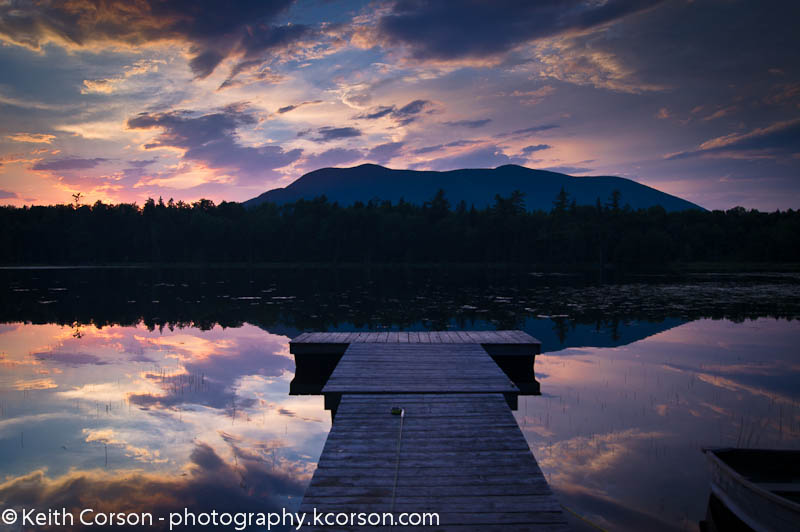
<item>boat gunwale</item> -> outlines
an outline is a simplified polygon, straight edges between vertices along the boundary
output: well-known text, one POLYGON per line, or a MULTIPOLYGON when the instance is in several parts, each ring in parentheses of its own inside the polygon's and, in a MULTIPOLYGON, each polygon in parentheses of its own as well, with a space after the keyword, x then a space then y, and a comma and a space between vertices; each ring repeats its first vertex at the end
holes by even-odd
MULTIPOLYGON (((725 462, 715 453, 725 451, 748 450, 748 449, 726 448, 719 448, 703 448, 702 452, 706 455, 710 462, 718 467, 732 478, 732 479, 761 496, 788 509, 789 510, 800 514, 800 504, 792 501, 771 491, 764 489, 757 484, 749 480, 725 462)), ((765 449, 765 451, 776 451, 773 449, 765 449)), ((756 449, 749 449, 755 452, 756 449)), ((722 492, 721 488, 717 487, 722 492)))

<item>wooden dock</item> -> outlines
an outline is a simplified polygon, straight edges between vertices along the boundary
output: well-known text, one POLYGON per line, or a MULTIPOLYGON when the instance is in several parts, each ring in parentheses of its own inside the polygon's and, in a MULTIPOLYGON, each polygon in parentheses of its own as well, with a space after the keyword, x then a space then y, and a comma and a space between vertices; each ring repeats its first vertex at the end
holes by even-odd
POLYGON ((324 394, 333 393, 471 393, 485 392, 511 393, 520 391, 478 344, 382 344, 356 343, 347 349, 322 390, 324 394))
POLYGON ((505 330, 507 331, 440 331, 406 332, 393 331, 377 332, 351 332, 303 333, 292 340, 291 345, 293 354, 341 354, 350 344, 365 343, 395 344, 475 344, 483 346, 490 354, 525 355, 539 353, 541 344, 538 340, 521 331, 505 330))
MULTIPOLYGON (((293 339, 290 345, 290 352, 295 355, 296 367, 295 377, 290 386, 290 393, 297 395, 320 394, 349 346, 357 347, 366 344, 375 348, 379 346, 434 346, 442 344, 452 347, 455 353, 463 346, 471 349, 461 352, 466 356, 482 347, 481 358, 485 361, 486 352, 498 367, 511 379, 518 389, 516 395, 506 397, 513 400, 518 395, 539 395, 539 386, 533 372, 535 354, 540 353, 541 345, 538 340, 521 331, 427 331, 423 332, 360 332, 304 333, 293 339)), ((454 358, 445 359, 455 364, 447 368, 449 378, 453 380, 460 364, 454 358)), ((488 390, 481 391, 506 391, 496 389, 488 390)), ((472 370, 473 356, 469 363, 472 370)))
MULTIPOLYGON (((452 531, 568 531, 565 518, 511 412, 509 399, 521 391, 487 351, 497 345, 506 356, 526 358, 540 348, 537 340, 519 331, 481 332, 448 331, 420 333, 306 333, 291 342, 291 353, 335 356, 336 363, 320 391, 336 416, 315 472, 301 505, 300 512, 391 513, 396 516, 404 512, 439 513, 439 526, 413 526, 409 530, 452 531), (401 408, 402 415, 391 412, 401 408)), ((340 526, 316 528, 310 530, 376 530, 370 526, 340 526)))

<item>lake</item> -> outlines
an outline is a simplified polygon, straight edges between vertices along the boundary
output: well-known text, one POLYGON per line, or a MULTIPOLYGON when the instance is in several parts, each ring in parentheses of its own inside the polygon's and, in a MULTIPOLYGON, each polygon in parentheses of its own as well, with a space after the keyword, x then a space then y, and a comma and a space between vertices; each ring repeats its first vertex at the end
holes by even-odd
POLYGON ((800 449, 800 274, 713 274, 602 279, 493 268, 300 268, 180 269, 114 268, 1 269, 0 350, 0 501, 4 506, 79 507, 156 511, 187 507, 261 511, 297 508, 332 423, 320 396, 288 394, 295 367, 287 342, 302 331, 521 329, 543 341, 534 369, 542 395, 520 397, 515 417, 560 502, 585 519, 610 530, 697 530, 708 500, 709 474, 701 447, 730 446, 800 449))

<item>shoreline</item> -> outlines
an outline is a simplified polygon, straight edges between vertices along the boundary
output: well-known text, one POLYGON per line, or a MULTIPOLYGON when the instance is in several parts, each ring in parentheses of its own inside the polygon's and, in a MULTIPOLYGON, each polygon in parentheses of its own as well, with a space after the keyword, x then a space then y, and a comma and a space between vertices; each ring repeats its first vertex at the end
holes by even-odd
POLYGON ((356 262, 268 262, 264 263, 220 262, 182 262, 178 263, 146 262, 142 263, 61 264, 10 264, 0 265, 0 270, 11 271, 42 270, 91 270, 96 269, 151 270, 190 269, 196 270, 247 269, 337 269, 348 270, 371 269, 449 269, 472 270, 482 269, 523 271, 528 270, 530 275, 570 275, 593 274, 659 275, 704 273, 711 274, 764 273, 800 273, 800 263, 706 262, 678 263, 669 263, 658 269, 606 266, 602 268, 597 264, 578 264, 563 266, 559 268, 547 264, 434 262, 394 263, 374 262, 370 263, 356 262))

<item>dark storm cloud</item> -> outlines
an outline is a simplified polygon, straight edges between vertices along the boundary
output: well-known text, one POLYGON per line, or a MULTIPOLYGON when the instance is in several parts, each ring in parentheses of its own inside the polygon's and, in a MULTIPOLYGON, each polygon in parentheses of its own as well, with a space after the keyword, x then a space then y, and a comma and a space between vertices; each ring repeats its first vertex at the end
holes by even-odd
POLYGON ((588 2, 584 0, 548 0, 525 2, 517 0, 498 0, 490 2, 481 0, 445 0, 434 2, 422 0, 399 0, 377 22, 378 36, 388 45, 406 45, 415 59, 449 60, 498 56, 523 43, 568 32, 593 28, 655 5, 659 1, 637 0, 609 0, 605 2, 588 2))
POLYGON ((262 54, 283 48, 311 34, 313 30, 310 26, 301 24, 295 24, 280 26, 271 26, 261 23, 249 28, 245 34, 241 44, 244 51, 244 61, 260 58, 262 54))
POLYGON ((493 168, 508 164, 524 164, 525 160, 517 157, 510 157, 504 154, 501 148, 494 146, 485 146, 460 154, 454 156, 436 159, 427 163, 430 168, 436 170, 447 170, 465 168, 493 168))
POLYGON ((796 34, 796 21, 800 15, 800 2, 784 2, 770 7, 758 2, 733 2, 708 1, 704 2, 669 2, 662 5, 658 10, 622 23, 604 38, 588 42, 592 37, 587 36, 577 40, 575 46, 601 53, 610 51, 624 64, 649 82, 682 89, 695 101, 689 104, 719 105, 729 97, 761 99, 777 83, 798 82, 797 56, 800 51, 796 34))
POLYGON ((339 148, 335 148, 316 154, 312 154, 305 157, 303 161, 302 168, 309 170, 314 170, 327 167, 333 167, 362 158, 362 154, 359 150, 339 148))
POLYGON ((724 156, 736 157, 742 154, 746 155, 749 153, 755 156, 771 155, 776 156, 790 156, 795 154, 800 144, 800 119, 775 123, 768 126, 741 133, 734 133, 708 140, 700 145, 696 150, 686 151, 671 155, 667 158, 673 160, 713 154, 724 156))
MULTIPOLYGON (((310 139, 319 142, 327 142, 347 138, 351 138, 361 136, 362 132, 358 129, 353 127, 338 127, 327 126, 316 129, 317 136, 310 139)), ((298 133, 298 137, 305 137, 309 135, 311 131, 303 131, 298 133)))
POLYGON ((380 164, 384 164, 400 153, 404 144, 403 142, 390 142, 388 143, 381 144, 370 149, 366 157, 368 159, 376 162, 380 164))
POLYGON ((77 0, 69 2, 49 1, 39 2, 13 2, 0 6, 0 33, 8 41, 34 49, 41 49, 49 40, 68 47, 89 48, 95 45, 116 44, 141 45, 156 41, 180 41, 190 44, 190 68, 197 77, 207 77, 227 56, 236 53, 251 61, 256 55, 287 45, 304 36, 308 30, 304 25, 271 27, 270 22, 291 4, 293 0, 242 0, 229 5, 207 0, 146 0, 135 2, 124 0, 77 0))
POLYGON ((354 118, 373 120, 388 116, 394 119, 401 125, 406 125, 416 120, 421 112, 432 107, 432 102, 428 100, 417 99, 401 107, 393 105, 389 106, 379 106, 357 116, 354 118))
MULTIPOLYGON (((234 78, 243 71, 257 68, 265 62, 269 56, 288 48, 306 38, 313 38, 319 41, 322 36, 312 27, 300 24, 294 24, 282 26, 272 26, 268 24, 257 24, 253 26, 248 26, 243 38, 239 45, 239 49, 234 51, 239 53, 240 59, 232 69, 228 77, 219 88, 223 88, 235 85, 234 78)), ((272 74, 268 69, 257 72, 257 79, 262 80, 280 81, 283 77, 272 74)))
POLYGON ((165 147, 175 147, 185 150, 183 159, 203 162, 211 168, 222 168, 238 170, 249 176, 263 176, 265 172, 288 165, 298 159, 303 151, 299 149, 285 151, 282 147, 275 145, 256 147, 243 146, 238 142, 237 127, 257 124, 257 119, 240 106, 229 106, 215 113, 200 115, 180 110, 163 113, 142 113, 128 120, 127 124, 130 129, 160 129, 161 133, 152 142, 145 145, 146 149, 165 147))
POLYGON ((527 155, 535 152, 540 151, 546 150, 552 148, 552 146, 545 144, 540 144, 536 145, 531 145, 527 146, 522 149, 522 153, 527 155))
POLYGON ((78 170, 88 169, 96 167, 100 163, 107 161, 107 159, 103 158, 81 159, 83 158, 64 158, 36 163, 32 168, 34 170, 55 171, 78 170))
MULTIPOLYGON (((220 512, 260 512, 279 511, 287 497, 296 497, 303 493, 302 473, 296 465, 275 467, 255 452, 240 448, 235 442, 227 441, 236 457, 236 464, 231 464, 222 459, 213 448, 202 442, 195 445, 190 455, 188 466, 183 474, 132 471, 71 470, 62 476, 50 477, 42 469, 17 477, 7 476, 0 484, 0 501, 10 507, 64 508, 75 514, 88 507, 98 512, 150 512, 156 516, 182 511, 184 507, 196 513, 214 510, 220 512)), ((168 524, 154 520, 155 530, 167 530, 168 524)), ((198 529, 189 525, 188 530, 198 529)))
POLYGON ((448 121, 443 124, 454 127, 479 128, 484 126, 491 122, 491 119, 487 118, 488 119, 468 120, 448 121))

